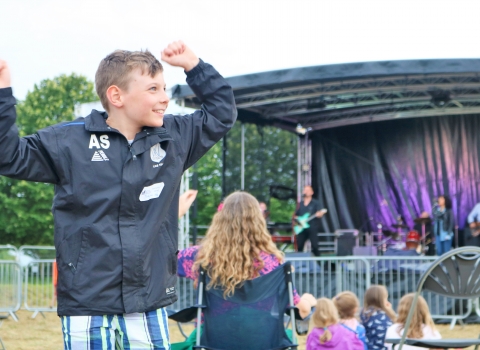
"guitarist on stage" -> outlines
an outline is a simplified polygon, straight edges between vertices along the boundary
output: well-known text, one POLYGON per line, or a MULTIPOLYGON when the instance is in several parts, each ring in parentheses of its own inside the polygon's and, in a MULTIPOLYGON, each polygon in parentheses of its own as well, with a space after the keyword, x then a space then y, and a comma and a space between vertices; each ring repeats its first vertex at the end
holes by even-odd
POLYGON ((468 223, 469 227, 469 230, 465 230, 465 245, 480 246, 480 222, 479 224, 480 218, 480 203, 477 203, 469 214, 467 218, 468 223))
POLYGON ((321 210, 320 204, 317 200, 313 199, 314 192, 312 186, 308 185, 303 188, 303 201, 301 201, 298 208, 295 213, 294 219, 295 219, 309 212, 309 216, 315 215, 316 217, 308 222, 310 227, 303 230, 297 236, 297 247, 299 252, 303 252, 304 246, 307 239, 310 239, 312 249, 312 253, 316 256, 320 256, 320 252, 318 248, 318 237, 317 235, 320 230, 320 221, 319 219, 323 216, 325 212, 321 210))

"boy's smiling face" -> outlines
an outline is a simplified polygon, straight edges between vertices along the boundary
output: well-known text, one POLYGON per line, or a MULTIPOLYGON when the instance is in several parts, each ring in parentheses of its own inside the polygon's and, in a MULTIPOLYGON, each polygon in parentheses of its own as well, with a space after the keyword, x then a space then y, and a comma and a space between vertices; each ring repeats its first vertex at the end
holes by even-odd
POLYGON ((152 77, 147 74, 141 74, 140 69, 136 69, 130 73, 130 80, 127 91, 122 91, 122 99, 125 116, 128 118, 131 125, 140 129, 146 126, 151 127, 161 127, 163 124, 163 118, 169 102, 169 98, 165 91, 166 87, 163 76, 161 72, 152 77))

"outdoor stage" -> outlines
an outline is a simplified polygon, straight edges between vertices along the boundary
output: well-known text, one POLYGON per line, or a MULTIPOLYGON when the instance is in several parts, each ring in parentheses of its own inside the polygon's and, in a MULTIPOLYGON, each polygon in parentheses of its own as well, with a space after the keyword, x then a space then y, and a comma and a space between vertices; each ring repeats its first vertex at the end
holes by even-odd
MULTIPOLYGON (((298 134, 298 167, 297 198, 300 199, 301 190, 305 184, 312 184, 315 190, 315 197, 328 212, 323 221, 325 233, 341 229, 357 229, 364 232, 375 232, 379 222, 386 228, 396 223, 399 216, 403 217, 406 225, 413 229, 413 221, 424 211, 431 213, 433 198, 446 194, 452 198, 454 215, 461 231, 470 210, 480 199, 480 98, 480 59, 439 59, 354 63, 295 68, 227 78, 234 90, 240 122, 278 127, 298 134)), ((187 107, 199 108, 201 104, 187 85, 173 87, 173 98, 187 107)), ((459 242, 461 246, 463 236, 460 230, 459 242)))

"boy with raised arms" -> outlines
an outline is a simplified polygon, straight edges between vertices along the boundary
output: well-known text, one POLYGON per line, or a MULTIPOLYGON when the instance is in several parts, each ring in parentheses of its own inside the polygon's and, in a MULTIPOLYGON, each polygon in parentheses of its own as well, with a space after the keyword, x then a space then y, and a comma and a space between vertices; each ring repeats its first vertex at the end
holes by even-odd
POLYGON ((101 61, 95 77, 96 90, 106 112, 92 111, 90 115, 39 130, 36 134, 20 138, 16 125, 15 99, 10 86, 10 73, 6 62, 0 60, 0 174, 14 178, 56 184, 52 210, 54 214, 56 258, 58 269, 58 313, 62 321, 65 349, 170 349, 166 307, 176 301, 177 237, 179 187, 182 174, 224 136, 233 125, 237 115, 232 89, 223 77, 210 65, 203 62, 181 41, 169 45, 161 54, 162 61, 185 70, 188 84, 202 103, 202 108, 190 115, 174 116, 165 114, 169 101, 165 88, 161 63, 148 51, 114 51, 101 61))

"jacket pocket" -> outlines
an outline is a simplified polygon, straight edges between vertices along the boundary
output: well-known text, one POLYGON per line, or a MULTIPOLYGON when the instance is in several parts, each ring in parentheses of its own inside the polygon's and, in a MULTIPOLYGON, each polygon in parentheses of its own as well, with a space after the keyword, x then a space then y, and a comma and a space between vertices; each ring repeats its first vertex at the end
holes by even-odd
POLYGON ((169 231, 173 229, 169 223, 170 218, 171 214, 167 214, 167 218, 165 222, 161 226, 159 240, 163 241, 168 249, 167 256, 167 264, 168 272, 172 275, 176 275, 177 271, 177 264, 178 244, 172 238, 169 231))
POLYGON ((82 232, 82 237, 80 249, 76 265, 74 269, 73 270, 73 275, 72 285, 70 286, 74 287, 76 284, 78 277, 79 273, 77 272, 81 271, 83 265, 85 261, 88 254, 89 246, 89 233, 90 233, 88 229, 84 229, 82 232))
POLYGON ((172 275, 176 275, 177 274, 178 266, 178 259, 177 257, 179 252, 177 249, 172 255, 171 253, 169 258, 170 264, 170 272, 172 275))
POLYGON ((57 257, 57 266, 62 272, 62 278, 59 279, 59 288, 69 290, 72 288, 74 277, 77 271, 82 252, 85 250, 86 230, 85 228, 65 238, 60 245, 59 254, 57 257))

